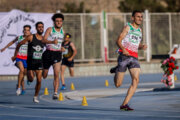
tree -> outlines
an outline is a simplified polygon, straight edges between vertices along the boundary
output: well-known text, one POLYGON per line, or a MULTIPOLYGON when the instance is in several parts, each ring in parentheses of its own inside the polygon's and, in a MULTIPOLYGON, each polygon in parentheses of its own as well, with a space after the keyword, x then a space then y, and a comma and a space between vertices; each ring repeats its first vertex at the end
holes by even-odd
POLYGON ((120 11, 125 12, 132 12, 134 10, 139 10, 144 11, 146 9, 150 11, 151 12, 180 12, 180 1, 178 0, 123 0, 125 1, 120 1, 119 3, 119 7, 118 7, 120 11))
POLYGON ((84 2, 81 2, 79 5, 79 7, 76 7, 78 6, 74 3, 65 3, 65 8, 61 10, 63 11, 61 12, 68 13, 84 13, 82 12, 88 13, 91 11, 84 8, 84 2))

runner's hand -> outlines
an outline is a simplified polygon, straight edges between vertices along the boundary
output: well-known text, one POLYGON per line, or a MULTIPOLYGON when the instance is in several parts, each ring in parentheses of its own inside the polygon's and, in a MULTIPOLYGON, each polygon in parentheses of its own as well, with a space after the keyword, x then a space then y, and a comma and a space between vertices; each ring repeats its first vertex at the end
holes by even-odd
POLYGON ((64 52, 65 52, 65 48, 63 47, 61 47, 61 51, 64 52))
POLYGON ((15 61, 16 57, 17 56, 13 56, 12 58, 11 56, 12 61, 15 61))
POLYGON ((124 48, 123 53, 124 55, 129 56, 129 52, 125 49, 124 48))
POLYGON ((53 42, 54 44, 58 44, 58 40, 56 38, 53 42))
POLYGON ((145 43, 142 47, 143 50, 146 50, 147 49, 147 45, 145 43))
POLYGON ((71 56, 69 59, 68 57, 68 61, 71 62, 72 60, 71 56))
POLYGON ((0 50, 2 52, 6 49, 4 48, 0 50))

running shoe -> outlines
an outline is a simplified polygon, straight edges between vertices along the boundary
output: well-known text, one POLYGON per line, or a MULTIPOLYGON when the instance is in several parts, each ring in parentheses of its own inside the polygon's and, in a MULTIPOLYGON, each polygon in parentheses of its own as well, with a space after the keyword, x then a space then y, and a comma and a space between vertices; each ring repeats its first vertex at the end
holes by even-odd
POLYGON ((53 100, 59 99, 58 98, 58 97, 57 93, 54 93, 53 96, 53 100))
POLYGON ((118 66, 114 66, 116 67, 112 67, 110 70, 110 72, 111 74, 116 72, 116 70, 118 66))
POLYGON ((133 111, 135 109, 130 108, 128 104, 124 105, 122 105, 120 106, 120 110, 129 111, 133 111))
POLYGON ((66 86, 64 85, 62 85, 61 90, 66 90, 66 86))
POLYGON ((16 91, 16 95, 19 96, 21 93, 21 88, 18 88, 16 91))
POLYGON ((22 90, 21 93, 21 95, 24 95, 26 93, 25 90, 22 90))
POLYGON ((34 96, 33 99, 34 104, 35 103, 39 103, 38 97, 34 96))

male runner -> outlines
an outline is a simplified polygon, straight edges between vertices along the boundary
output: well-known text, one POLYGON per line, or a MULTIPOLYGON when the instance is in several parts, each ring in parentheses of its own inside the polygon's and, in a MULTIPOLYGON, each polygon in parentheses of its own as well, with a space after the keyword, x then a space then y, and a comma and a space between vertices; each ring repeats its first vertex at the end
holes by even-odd
POLYGON ((36 76, 37 80, 35 90, 35 94, 33 100, 35 103, 39 103, 38 96, 41 87, 42 73, 43 66, 42 61, 42 56, 44 45, 45 47, 44 43, 42 43, 43 36, 42 36, 44 29, 44 24, 41 22, 37 22, 36 25, 37 34, 33 34, 27 37, 17 45, 16 49, 15 54, 13 57, 13 59, 15 59, 18 51, 21 46, 28 42, 28 46, 27 67, 27 73, 28 81, 32 82, 34 78, 34 73, 36 76))
POLYGON ((74 67, 73 69, 74 65, 74 58, 77 53, 77 51, 74 44, 72 44, 74 43, 70 41, 71 35, 68 33, 65 34, 64 42, 62 43, 62 47, 65 48, 65 52, 61 53, 63 54, 63 57, 61 67, 61 79, 62 85, 61 90, 65 90, 66 88, 64 77, 64 73, 67 66, 69 68, 70 76, 72 76, 73 78, 74 74, 74 67))
POLYGON ((43 43, 46 43, 46 50, 43 54, 43 65, 44 69, 43 74, 43 78, 46 78, 48 74, 49 69, 51 65, 53 66, 54 78, 53 87, 54 85, 54 90, 53 99, 58 99, 58 95, 59 81, 60 63, 62 55, 61 52, 61 45, 63 41, 64 35, 63 27, 62 26, 64 18, 63 14, 57 13, 52 16, 52 19, 54 23, 54 27, 49 27, 46 31, 44 36, 43 43))
POLYGON ((116 68, 116 70, 114 78, 114 82, 116 87, 120 87, 122 83, 124 76, 125 73, 128 67, 132 79, 132 83, 128 90, 127 94, 121 106, 120 107, 121 110, 127 110, 125 111, 133 110, 133 109, 129 107, 128 103, 134 94, 136 90, 137 86, 139 82, 140 66, 138 62, 138 49, 143 49, 144 51, 147 47, 147 46, 140 43, 142 39, 142 31, 139 26, 142 23, 143 17, 141 12, 136 10, 132 12, 132 23, 127 23, 127 24, 124 28, 117 41, 117 44, 119 48, 119 54, 120 54, 118 58, 118 66, 114 68, 116 68))
MULTIPOLYGON (((22 45, 19 50, 17 54, 16 61, 16 66, 19 68, 18 81, 16 94, 18 95, 22 94, 20 95, 24 95, 25 93, 24 78, 25 73, 26 75, 27 61, 27 42, 26 44, 22 45), (21 89, 22 86, 22 91, 21 89)), ((31 26, 29 25, 24 25, 23 30, 24 35, 17 37, 6 45, 2 50, 1 48, 1 52, 5 51, 5 49, 9 47, 13 44, 17 42, 19 43, 23 40, 26 39, 24 38, 31 34, 31 32, 30 34, 31 26)))

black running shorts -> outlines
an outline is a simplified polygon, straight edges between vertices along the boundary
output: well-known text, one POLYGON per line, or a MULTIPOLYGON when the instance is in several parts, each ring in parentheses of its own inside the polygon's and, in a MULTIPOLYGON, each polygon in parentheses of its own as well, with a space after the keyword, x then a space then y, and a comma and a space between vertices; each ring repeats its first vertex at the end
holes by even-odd
POLYGON ((41 60, 27 59, 27 70, 42 70, 43 68, 43 64, 42 60, 41 60))
POLYGON ((62 65, 64 65, 68 67, 74 67, 74 60, 70 61, 68 61, 68 58, 63 58, 62 61, 62 65))
POLYGON ((45 69, 49 69, 51 65, 52 65, 61 61, 62 56, 61 52, 57 51, 53 51, 47 50, 43 53, 43 68, 45 69))

